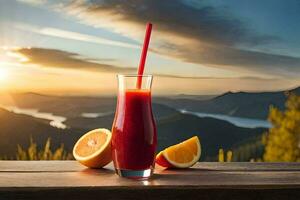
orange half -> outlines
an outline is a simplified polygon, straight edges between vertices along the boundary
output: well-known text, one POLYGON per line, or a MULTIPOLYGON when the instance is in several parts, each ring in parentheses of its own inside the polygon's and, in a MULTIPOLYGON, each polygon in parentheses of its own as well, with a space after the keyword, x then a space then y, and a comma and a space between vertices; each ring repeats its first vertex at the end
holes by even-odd
POLYGON ((82 136, 76 143, 74 146, 73 150, 73 154, 74 158, 82 164, 88 167, 95 168, 100 168, 108 164, 112 160, 111 155, 111 141, 112 135, 110 131, 102 128, 103 129, 97 129, 90 131, 82 136))
POLYGON ((178 144, 169 147, 159 153, 156 158, 156 163, 164 167, 171 168, 171 167, 182 168, 187 168, 192 166, 200 159, 201 151, 201 147, 199 139, 197 136, 195 136, 178 144))

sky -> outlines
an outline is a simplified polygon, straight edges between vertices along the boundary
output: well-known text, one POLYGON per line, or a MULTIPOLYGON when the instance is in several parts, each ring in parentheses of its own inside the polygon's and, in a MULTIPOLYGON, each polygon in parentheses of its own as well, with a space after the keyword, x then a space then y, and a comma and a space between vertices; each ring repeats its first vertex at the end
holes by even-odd
POLYGON ((0 92, 35 92, 68 95, 106 95, 115 94, 117 90, 116 74, 132 74, 136 73, 142 46, 146 23, 153 22, 153 29, 146 66, 146 74, 154 74, 153 93, 161 95, 190 94, 204 95, 209 94, 218 94, 229 91, 274 91, 300 86, 300 2, 296 0, 257 0, 249 1, 227 0, 130 0, 126 1, 116 0, 75 0, 71 1, 39 0, 0 0, 0 92))

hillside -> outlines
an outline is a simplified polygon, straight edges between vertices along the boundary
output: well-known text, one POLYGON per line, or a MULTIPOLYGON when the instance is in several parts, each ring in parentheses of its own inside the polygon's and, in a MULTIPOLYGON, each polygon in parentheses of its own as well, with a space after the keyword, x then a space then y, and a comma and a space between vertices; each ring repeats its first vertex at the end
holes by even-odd
MULTIPOLYGON (((68 126, 76 128, 85 128, 90 129, 101 126, 109 129, 111 128, 114 117, 114 112, 112 112, 112 113, 103 117, 89 118, 84 117, 80 116, 72 117, 68 118, 65 123, 68 126)), ((155 103, 153 103, 152 107, 155 118, 158 121, 178 113, 176 110, 167 106, 155 103)))
MULTIPOLYGON (((273 105, 283 110, 286 99, 286 91, 279 91, 277 92, 228 92, 222 95, 216 97, 212 96, 190 95, 180 95, 169 97, 154 97, 152 101, 158 105, 163 105, 177 109, 184 109, 196 112, 212 113, 251 118, 262 119, 266 119, 268 114, 269 106, 273 105)), ((22 93, 20 94, 11 94, 8 96, 0 96, 0 104, 15 105, 24 108, 36 108, 44 112, 48 112, 67 117, 77 117, 84 113, 97 113, 114 112, 116 103, 116 97, 96 97, 74 96, 50 96, 33 93, 22 93)), ((300 87, 288 91, 300 95, 300 87)))
POLYGON ((14 156, 16 151, 17 143, 25 147, 28 145, 31 136, 38 145, 44 144, 47 138, 51 136, 53 147, 58 147, 62 143, 64 143, 67 150, 71 151, 73 145, 77 138, 81 135, 84 130, 76 129, 68 129, 64 130, 55 128, 49 125, 47 121, 38 119, 24 115, 16 114, 0 109, 0 138, 1 136, 0 145, 0 155, 14 156))
MULTIPOLYGON (((262 119, 266 119, 267 118, 270 105, 272 105, 282 109, 284 108, 284 104, 287 98, 285 91, 280 91, 278 92, 260 92, 256 93, 240 92, 232 93, 234 92, 229 92, 211 99, 200 101, 202 100, 184 99, 176 99, 170 100, 161 98, 159 101, 160 103, 168 105, 175 108, 182 109, 190 110, 195 112, 214 113, 242 117, 262 119)), ((287 91, 300 95, 300 87, 287 91)))
POLYGON ((48 112, 67 117, 73 117, 81 115, 81 113, 86 112, 86 113, 93 112, 107 112, 114 111, 116 102, 116 97, 96 97, 74 96, 57 96, 43 95, 35 93, 14 93, 16 94, 11 94, 3 96, 0 96, 0 104, 7 105, 14 105, 23 108, 36 108, 43 112, 48 112))
MULTIPOLYGON (((115 97, 101 97, 79 96, 55 96, 45 95, 34 93, 28 92, 30 93, 18 93, 0 96, 0 105, 12 105, 17 106, 23 108, 35 108, 42 112, 47 112, 52 113, 56 115, 60 115, 69 118, 80 117, 82 113, 101 113, 114 112, 117 98, 115 97)), ((153 98, 153 111, 156 115, 156 117, 160 117, 164 115, 167 115, 175 110, 167 106, 155 102, 157 98, 153 98)))

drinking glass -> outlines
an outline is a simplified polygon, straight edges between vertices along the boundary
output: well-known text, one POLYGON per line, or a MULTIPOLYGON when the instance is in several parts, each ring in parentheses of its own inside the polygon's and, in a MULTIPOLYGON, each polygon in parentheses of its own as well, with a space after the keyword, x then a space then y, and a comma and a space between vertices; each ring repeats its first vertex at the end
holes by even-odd
POLYGON ((118 83, 118 96, 115 116, 112 129, 112 156, 115 169, 117 174, 122 177, 137 179, 147 179, 152 175, 154 168, 156 145, 157 147, 157 134, 155 122, 152 111, 151 96, 151 90, 153 75, 117 75, 118 83), (139 79, 141 79, 141 84, 137 84, 139 79))

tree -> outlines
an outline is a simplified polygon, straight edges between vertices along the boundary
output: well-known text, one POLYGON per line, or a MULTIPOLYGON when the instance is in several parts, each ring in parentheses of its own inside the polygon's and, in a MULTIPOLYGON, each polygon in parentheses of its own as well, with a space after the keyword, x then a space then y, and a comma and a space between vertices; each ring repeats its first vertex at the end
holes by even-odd
POLYGON ((300 97, 294 94, 290 94, 285 105, 286 108, 285 111, 281 111, 274 107, 270 108, 268 119, 272 124, 272 128, 265 134, 263 138, 263 142, 265 146, 265 151, 263 156, 263 160, 267 162, 300 162, 300 101, 300 97))

